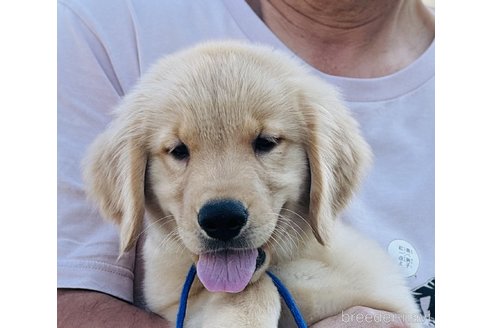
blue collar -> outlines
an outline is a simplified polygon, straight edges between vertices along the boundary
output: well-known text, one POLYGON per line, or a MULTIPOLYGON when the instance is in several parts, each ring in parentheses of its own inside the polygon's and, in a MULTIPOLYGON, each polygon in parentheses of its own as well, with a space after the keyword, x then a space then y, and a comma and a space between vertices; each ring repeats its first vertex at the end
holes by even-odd
MULTIPOLYGON (((306 328, 308 327, 295 301, 289 291, 275 275, 268 271, 266 273, 268 274, 277 288, 278 292, 284 300, 287 306, 291 312, 299 328, 306 328)), ((186 310, 188 295, 196 274, 196 269, 194 265, 192 265, 189 271, 184 284, 182 290, 176 324, 176 328, 183 328, 183 324, 186 313, 186 310)))

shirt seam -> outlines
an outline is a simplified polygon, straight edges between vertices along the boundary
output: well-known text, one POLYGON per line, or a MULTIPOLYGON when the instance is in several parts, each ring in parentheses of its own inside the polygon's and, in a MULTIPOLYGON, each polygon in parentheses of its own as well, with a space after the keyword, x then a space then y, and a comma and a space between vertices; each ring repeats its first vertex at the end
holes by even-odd
POLYGON ((75 268, 84 269, 88 269, 106 272, 118 275, 122 277, 127 278, 132 280, 134 279, 134 275, 131 271, 126 268, 121 267, 117 267, 107 263, 96 261, 62 261, 58 263, 58 268, 69 268, 73 269, 75 268))
MULTIPOLYGON (((104 44, 100 40, 97 33, 94 29, 91 24, 88 23, 86 19, 84 19, 76 9, 66 2, 62 1, 63 0, 58 0, 58 3, 63 6, 74 15, 94 38, 103 50, 105 55, 107 59, 111 65, 110 70, 114 78, 115 84, 111 83, 111 84, 121 98, 125 93, 121 84, 118 78, 112 63, 110 54, 108 50, 104 44)), ((93 54, 104 73, 110 83, 112 79, 109 77, 108 72, 104 69, 104 65, 102 65, 99 58, 93 54)), ((82 11, 84 9, 78 9, 82 11)))
MULTIPOLYGON (((412 89, 409 89, 402 93, 397 95, 394 95, 391 97, 376 99, 356 99, 352 100, 348 98, 342 100, 346 101, 344 102, 355 103, 374 103, 391 101, 396 100, 400 98, 408 96, 413 94, 426 86, 428 82, 435 78, 434 74, 427 79, 417 86, 412 89)), ((342 94, 342 99, 343 97, 343 92, 342 94)))

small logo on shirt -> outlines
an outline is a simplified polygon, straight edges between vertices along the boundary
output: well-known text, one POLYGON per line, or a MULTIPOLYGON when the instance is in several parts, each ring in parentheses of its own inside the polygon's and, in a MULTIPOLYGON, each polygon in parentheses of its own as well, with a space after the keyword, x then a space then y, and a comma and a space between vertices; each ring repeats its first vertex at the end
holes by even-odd
POLYGON ((410 277, 415 275, 418 269, 420 261, 417 253, 415 249, 411 244, 404 240, 393 240, 388 247, 388 252, 392 258, 396 260, 399 266, 402 270, 405 277, 410 277))

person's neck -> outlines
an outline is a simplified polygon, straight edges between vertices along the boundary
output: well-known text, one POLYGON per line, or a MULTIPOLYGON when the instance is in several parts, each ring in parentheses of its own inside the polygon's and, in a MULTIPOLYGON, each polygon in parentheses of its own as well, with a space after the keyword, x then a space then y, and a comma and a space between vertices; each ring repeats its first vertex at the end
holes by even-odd
POLYGON ((434 16, 420 1, 414 0, 330 0, 247 0, 250 6, 279 39, 296 54, 309 64, 321 71, 333 75, 363 78, 377 77, 391 74, 407 66, 418 58, 428 47, 434 38, 434 16))

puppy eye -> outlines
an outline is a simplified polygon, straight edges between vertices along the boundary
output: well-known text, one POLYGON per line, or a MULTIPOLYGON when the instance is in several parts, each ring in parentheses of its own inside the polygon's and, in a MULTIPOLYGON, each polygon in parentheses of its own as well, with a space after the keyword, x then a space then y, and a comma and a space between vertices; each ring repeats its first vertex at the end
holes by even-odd
POLYGON ((169 152, 175 159, 180 161, 187 160, 189 157, 190 156, 189 151, 186 145, 182 144, 180 144, 176 146, 176 147, 169 151, 169 152))
POLYGON ((266 137, 258 136, 253 143, 253 148, 256 154, 262 154, 270 152, 271 150, 277 146, 280 141, 280 139, 279 138, 271 137, 266 137))

